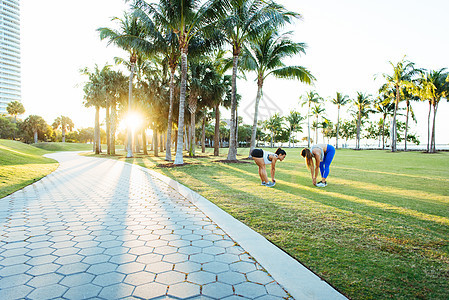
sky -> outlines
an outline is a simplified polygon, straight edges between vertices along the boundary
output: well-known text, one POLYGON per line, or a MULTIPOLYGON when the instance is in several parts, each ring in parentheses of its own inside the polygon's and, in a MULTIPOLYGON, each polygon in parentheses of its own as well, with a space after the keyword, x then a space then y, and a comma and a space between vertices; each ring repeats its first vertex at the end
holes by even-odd
MULTIPOLYGON (((274 111, 286 116, 292 109, 305 113, 305 108, 299 104, 300 97, 313 89, 326 99, 330 99, 337 91, 354 98, 358 91, 376 96, 378 89, 384 82, 382 74, 393 72, 389 62, 396 63, 404 57, 415 63, 416 67, 434 70, 449 66, 449 40, 447 36, 446 15, 449 10, 449 0, 381 0, 371 1, 349 0, 317 0, 313 1, 297 0, 279 0, 289 9, 301 14, 301 19, 286 27, 284 31, 293 31, 292 38, 295 42, 303 42, 307 44, 306 54, 290 59, 285 63, 303 66, 310 70, 317 80, 313 86, 305 85, 297 81, 268 78, 264 85, 264 99, 260 108, 260 119, 266 118, 274 111)), ((21 0, 22 101, 26 110, 25 116, 32 114, 40 115, 50 124, 60 115, 69 116, 77 128, 93 126, 94 108, 84 108, 82 87, 85 77, 80 74, 80 69, 86 67, 93 69, 96 64, 101 67, 107 64, 113 64, 115 56, 126 57, 126 53, 100 40, 96 29, 100 27, 114 27, 115 23, 110 19, 115 16, 121 17, 128 6, 123 0, 39 0, 21 0)), ((249 75, 246 81, 238 80, 238 92, 243 96, 238 112, 246 124, 252 124, 252 117, 257 89, 254 76, 249 75)), ((449 103, 444 99, 438 107, 436 144, 449 144, 448 126, 449 103)), ((417 133, 422 143, 426 142, 428 103, 412 103, 419 125, 411 124, 411 133, 417 133)), ((325 114, 327 118, 336 121, 336 107, 328 103, 325 114)), ((342 110, 342 118, 349 118, 348 107, 342 110)), ((230 114, 225 113, 223 118, 229 118, 230 114)))

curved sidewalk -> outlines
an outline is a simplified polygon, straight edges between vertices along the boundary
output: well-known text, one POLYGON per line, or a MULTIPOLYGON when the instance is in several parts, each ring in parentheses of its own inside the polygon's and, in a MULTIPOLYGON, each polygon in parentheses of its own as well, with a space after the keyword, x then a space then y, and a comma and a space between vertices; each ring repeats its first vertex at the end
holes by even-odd
POLYGON ((151 170, 119 161, 79 156, 75 153, 65 152, 47 155, 61 163, 57 170, 41 180, 0 200, 0 299, 88 299, 160 299, 172 298, 180 299, 347 299, 296 261, 255 232, 223 211, 201 196, 173 180, 151 170))

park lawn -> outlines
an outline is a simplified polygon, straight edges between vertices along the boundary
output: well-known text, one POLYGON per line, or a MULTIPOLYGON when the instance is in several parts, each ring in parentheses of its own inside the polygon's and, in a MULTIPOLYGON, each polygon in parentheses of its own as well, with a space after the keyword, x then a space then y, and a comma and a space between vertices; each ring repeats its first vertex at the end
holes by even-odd
MULTIPOLYGON (((58 167, 58 163, 54 160, 43 157, 44 154, 59 151, 87 151, 92 150, 92 145, 79 143, 56 143, 58 142, 30 144, 31 145, 16 141, 0 139, 0 199, 38 180, 52 172, 58 167)), ((123 146, 118 146, 122 148, 123 146)))
POLYGON ((52 172, 58 167, 58 163, 51 159, 41 156, 51 152, 40 149, 24 143, 10 140, 0 139, 0 199, 36 181, 52 172))
POLYGON ((40 142, 42 143, 33 144, 33 146, 41 149, 54 152, 61 151, 92 151, 93 149, 93 145, 91 144, 79 143, 72 143, 50 142, 40 142))
POLYGON ((249 149, 239 149, 239 159, 246 163, 222 163, 216 161, 226 159, 225 149, 219 158, 211 155, 212 149, 207 149, 207 153, 194 158, 184 157, 185 166, 172 167, 164 161, 165 152, 160 157, 148 156, 138 156, 126 159, 122 155, 119 159, 153 169, 188 186, 261 234, 295 258, 351 299, 383 299, 387 298, 404 299, 448 299, 449 289, 449 153, 426 154, 419 152, 406 152, 338 150, 331 167, 331 171, 326 189, 312 186, 309 172, 299 155, 300 149, 287 149, 287 158, 276 166, 276 188, 261 187, 256 165, 250 160, 245 160, 249 149))

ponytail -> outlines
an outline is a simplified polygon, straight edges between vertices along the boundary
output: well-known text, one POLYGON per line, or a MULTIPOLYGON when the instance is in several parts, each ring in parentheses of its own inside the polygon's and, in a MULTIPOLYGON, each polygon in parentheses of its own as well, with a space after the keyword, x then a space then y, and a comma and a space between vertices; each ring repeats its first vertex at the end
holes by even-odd
POLYGON ((280 148, 278 148, 275 153, 277 155, 286 155, 286 151, 280 148))
POLYGON ((304 148, 301 153, 301 156, 305 158, 305 163, 308 169, 311 170, 313 167, 313 157, 311 152, 308 148, 304 148))

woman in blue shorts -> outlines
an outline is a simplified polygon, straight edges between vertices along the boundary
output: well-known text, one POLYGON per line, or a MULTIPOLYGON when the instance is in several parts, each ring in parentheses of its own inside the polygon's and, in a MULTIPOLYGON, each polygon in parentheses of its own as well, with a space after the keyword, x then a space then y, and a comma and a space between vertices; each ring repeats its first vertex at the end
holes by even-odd
POLYGON ((305 158, 305 162, 308 168, 311 172, 312 180, 314 185, 318 187, 324 187, 328 185, 326 180, 329 174, 330 170, 330 165, 334 157, 335 153, 335 149, 332 145, 326 144, 316 144, 318 145, 313 145, 310 149, 304 148, 301 153, 301 156, 305 158), (317 183, 318 170, 320 170, 321 177, 321 181, 317 183), (315 162, 313 161, 315 158, 315 162))

